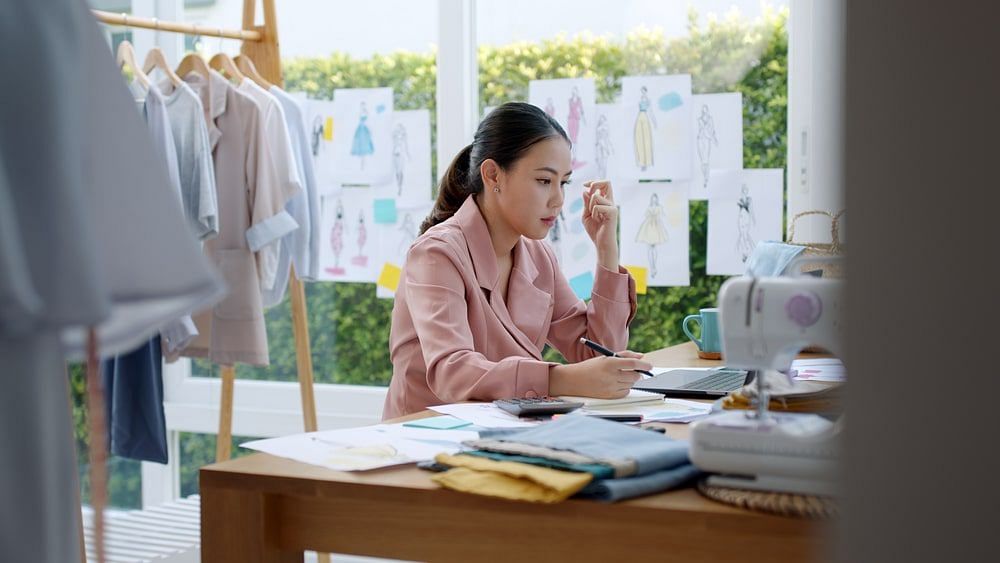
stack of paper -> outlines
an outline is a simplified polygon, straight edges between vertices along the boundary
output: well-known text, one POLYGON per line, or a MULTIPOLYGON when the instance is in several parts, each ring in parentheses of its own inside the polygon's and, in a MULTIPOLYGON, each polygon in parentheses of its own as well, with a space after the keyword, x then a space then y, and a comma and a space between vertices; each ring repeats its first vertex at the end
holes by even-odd
POLYGON ((839 359, 833 358, 823 358, 819 359, 804 359, 794 360, 791 366, 790 375, 797 380, 839 382, 846 381, 846 371, 843 364, 839 359))
POLYGON ((601 408, 630 404, 645 403, 662 403, 663 399, 662 394, 632 389, 627 396, 615 399, 605 399, 577 396, 560 396, 559 398, 566 401, 583 403, 585 408, 601 408))

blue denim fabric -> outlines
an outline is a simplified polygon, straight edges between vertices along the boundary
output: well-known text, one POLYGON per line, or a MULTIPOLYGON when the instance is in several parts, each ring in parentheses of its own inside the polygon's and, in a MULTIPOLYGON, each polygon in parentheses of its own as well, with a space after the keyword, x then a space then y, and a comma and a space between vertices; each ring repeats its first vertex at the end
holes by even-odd
POLYGON ((774 277, 782 275, 792 260, 803 251, 805 247, 772 241, 762 241, 756 245, 746 263, 746 275, 758 277, 774 277))
POLYGON ((615 479, 603 479, 593 481, 575 496, 589 498, 606 502, 614 502, 640 496, 659 492, 684 486, 696 479, 701 473, 692 463, 686 463, 677 467, 654 472, 646 475, 615 479))
POLYGON ((110 451, 113 455, 134 459, 163 463, 168 463, 167 438, 163 400, 162 359, 160 338, 156 336, 133 351, 102 361, 101 373, 106 399, 105 407, 110 451))
POLYGON ((637 475, 647 475, 664 469, 673 468, 689 463, 687 441, 676 441, 659 434, 619 423, 586 416, 570 416, 529 428, 499 429, 482 432, 480 437, 534 445, 571 451, 597 459, 622 461, 631 460, 637 464, 637 475))

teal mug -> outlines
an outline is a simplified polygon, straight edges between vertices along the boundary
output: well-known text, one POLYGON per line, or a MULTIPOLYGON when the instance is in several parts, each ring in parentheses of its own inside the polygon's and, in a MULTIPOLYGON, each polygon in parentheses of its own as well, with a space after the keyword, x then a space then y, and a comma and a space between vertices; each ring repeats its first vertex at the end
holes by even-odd
POLYGON ((700 310, 700 314, 687 316, 682 323, 682 329, 686 336, 692 340, 698 347, 700 351, 705 352, 714 353, 721 352, 721 345, 718 316, 718 308, 707 308, 700 310), (688 325, 696 320, 701 328, 701 338, 696 339, 688 325))

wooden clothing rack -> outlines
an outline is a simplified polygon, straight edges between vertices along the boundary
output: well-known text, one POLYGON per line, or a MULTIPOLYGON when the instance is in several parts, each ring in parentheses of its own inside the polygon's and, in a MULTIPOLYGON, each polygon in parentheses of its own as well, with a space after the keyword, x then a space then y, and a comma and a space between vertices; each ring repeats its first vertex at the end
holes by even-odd
MULTIPOLYGON (((256 0, 244 0, 242 28, 238 30, 231 30, 139 17, 96 10, 92 11, 97 20, 105 24, 193 35, 236 39, 242 41, 241 53, 252 60, 260 75, 271 84, 283 87, 276 17, 275 0, 262 0, 264 25, 256 25, 256 0)), ((305 431, 309 432, 318 430, 313 384, 313 373, 304 286, 291 265, 289 286, 293 331, 296 350, 296 359, 305 431)), ((233 403, 235 366, 230 365, 221 367, 221 386, 220 413, 216 452, 216 462, 227 460, 231 457, 233 403)), ((320 554, 320 562, 329 561, 327 554, 320 554)))
MULTIPOLYGON (((274 0, 262 0, 264 24, 260 26, 255 25, 256 0, 244 0, 242 30, 229 30, 190 24, 162 21, 155 18, 145 18, 94 10, 95 17, 100 21, 107 24, 180 33, 242 40, 241 53, 252 60, 262 77, 273 84, 283 86, 274 0)), ((296 348, 297 369, 302 403, 305 431, 316 431, 317 423, 313 385, 313 374, 304 289, 303 284, 292 267, 289 286, 292 302, 293 331, 296 348)), ((234 366, 222 366, 221 371, 222 388, 219 428, 215 460, 222 461, 229 459, 231 454, 234 366)))

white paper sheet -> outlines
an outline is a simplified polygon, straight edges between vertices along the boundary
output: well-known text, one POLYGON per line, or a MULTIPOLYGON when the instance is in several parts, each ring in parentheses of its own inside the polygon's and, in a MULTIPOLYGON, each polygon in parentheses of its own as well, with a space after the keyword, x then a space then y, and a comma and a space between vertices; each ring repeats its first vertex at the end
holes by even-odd
POLYGON ((393 173, 392 158, 393 93, 391 88, 368 88, 364 89, 337 89, 334 93, 334 145, 336 178, 342 183, 377 184, 389 181, 393 173))
POLYGON ((460 448, 441 442, 428 442, 404 438, 391 432, 383 432, 374 427, 316 432, 248 442, 240 446, 250 449, 340 471, 360 471, 433 459, 439 453, 456 453, 460 448))
POLYGON ((620 262, 624 267, 645 269, 647 286, 685 286, 690 285, 688 183, 635 183, 615 190, 620 209, 620 262))
POLYGON ((696 95, 692 96, 692 104, 694 157, 690 195, 690 199, 708 199, 710 192, 709 184, 713 170, 738 170, 743 168, 743 138, 742 93, 720 93, 696 95))
POLYGON ((431 200, 432 186, 430 116, 429 110, 411 110, 407 111, 395 111, 393 115, 391 157, 392 155, 392 194, 397 200, 397 205, 404 206, 424 203, 431 200))
POLYGON ((448 414, 484 428, 505 428, 528 427, 536 425, 537 421, 522 420, 515 416, 502 410, 491 403, 462 403, 458 404, 441 405, 429 407, 429 409, 443 414, 448 414))
POLYGON ((335 167, 335 157, 333 140, 334 106, 333 101, 308 99, 303 104, 305 115, 305 123, 308 136, 309 148, 313 158, 315 175, 319 194, 324 195, 339 190, 339 184, 334 173, 335 167))
POLYGON ((689 422, 707 415, 711 412, 711 403, 703 403, 681 399, 670 398, 658 401, 635 404, 618 405, 603 407, 586 407, 571 414, 575 415, 598 414, 608 414, 637 415, 642 416, 642 422, 689 422))
POLYGON ((593 78, 534 80, 529 82, 529 102, 542 109, 556 120, 566 132, 572 144, 572 168, 577 171, 593 160, 596 88, 593 78))
POLYGON ((618 129, 616 148, 616 172, 630 178, 677 181, 690 179, 692 171, 693 148, 691 88, 691 75, 671 75, 667 76, 632 76, 622 78, 622 104, 623 124, 618 129))
POLYGON ((708 275, 742 275, 745 271, 745 263, 758 241, 782 241, 783 189, 783 169, 754 169, 747 170, 713 172, 712 193, 709 198, 706 270, 708 275))
POLYGON ((839 359, 833 358, 823 358, 819 359, 806 359, 794 360, 792 364, 790 373, 794 379, 801 381, 816 381, 839 382, 846 381, 847 376, 845 367, 839 359))
POLYGON ((372 258, 375 248, 374 216, 372 192, 371 188, 354 187, 346 188, 322 198, 320 265, 319 280, 324 281, 351 282, 373 282, 377 274, 375 262, 372 258))

